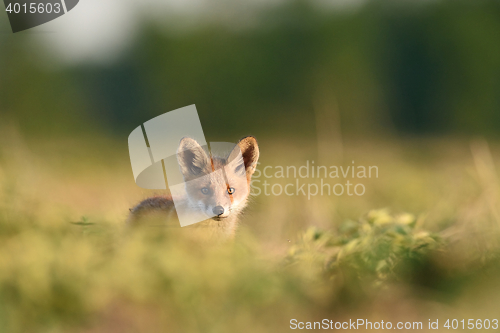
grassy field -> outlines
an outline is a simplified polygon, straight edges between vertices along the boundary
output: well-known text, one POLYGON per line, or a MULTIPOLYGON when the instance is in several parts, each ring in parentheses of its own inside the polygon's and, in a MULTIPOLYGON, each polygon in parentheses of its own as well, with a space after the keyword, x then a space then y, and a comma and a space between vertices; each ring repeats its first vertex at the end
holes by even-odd
MULTIPOLYGON (((156 191, 142 190, 134 184, 125 140, 100 136, 62 140, 32 140, 9 128, 3 128, 0 137, 0 332, 282 332, 290 330, 290 320, 319 321, 325 318, 338 321, 361 318, 373 321, 423 322, 423 329, 438 318, 441 331, 446 319, 498 319, 498 249, 500 214, 499 186, 495 166, 499 164, 500 146, 497 142, 448 138, 357 140, 344 139, 341 157, 333 148, 319 157, 315 141, 280 141, 275 138, 261 138, 261 167, 294 165, 298 167, 312 160, 327 165, 374 165, 379 167, 379 178, 363 179, 367 192, 362 196, 317 196, 309 200, 303 196, 260 196, 253 198, 235 243, 212 246, 169 234, 167 230, 125 230, 124 223, 129 207, 156 191)), ((273 179, 284 184, 288 179, 273 179)))

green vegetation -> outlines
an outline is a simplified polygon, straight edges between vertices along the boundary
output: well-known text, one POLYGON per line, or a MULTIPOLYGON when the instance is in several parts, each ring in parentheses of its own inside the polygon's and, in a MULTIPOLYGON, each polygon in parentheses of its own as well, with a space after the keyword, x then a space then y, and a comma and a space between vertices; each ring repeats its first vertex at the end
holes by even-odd
POLYGON ((319 267, 323 268, 327 276, 333 278, 342 272, 350 271, 354 273, 352 278, 360 278, 368 284, 400 279, 402 274, 410 275, 408 271, 410 263, 423 261, 431 252, 443 248, 439 236, 423 230, 415 230, 416 222, 415 217, 409 214, 404 214, 392 216, 385 209, 368 213, 366 217, 357 222, 347 221, 340 225, 338 234, 331 232, 324 232, 314 228, 307 230, 301 237, 298 244, 291 248, 289 260, 293 263, 300 264, 304 261, 311 260, 316 261, 319 267))
POLYGON ((499 76, 500 70, 500 5, 497 0, 408 2, 404 4, 390 0, 372 0, 356 11, 323 10, 306 0, 292 0, 258 13, 249 26, 241 27, 215 22, 197 26, 183 33, 145 20, 137 29, 134 43, 114 61, 105 65, 85 64, 57 67, 53 58, 48 64, 38 57, 39 52, 26 52, 35 48, 32 35, 0 35, 0 110, 2 117, 13 120, 27 132, 44 134, 86 132, 99 128, 127 135, 138 124, 162 113, 196 103, 208 138, 219 140, 249 132, 261 137, 271 133, 307 137, 315 135, 316 96, 326 94, 337 102, 343 130, 358 136, 394 132, 406 134, 440 133, 498 135, 500 122, 499 76))
MULTIPOLYGON (((216 245, 202 244, 182 235, 158 228, 130 231, 123 224, 129 206, 152 192, 137 189, 128 168, 126 151, 115 153, 115 140, 93 138, 101 143, 101 149, 92 155, 94 143, 75 140, 71 145, 60 142, 25 141, 13 130, 4 130, 15 145, 3 146, 0 155, 1 164, 0 183, 0 327, 2 332, 275 332, 288 331, 290 318, 306 321, 363 318, 388 321, 426 320, 430 318, 452 318, 462 315, 493 319, 499 307, 489 302, 499 293, 495 280, 498 270, 498 224, 489 201, 498 185, 483 189, 480 180, 489 174, 481 152, 476 153, 478 169, 469 168, 474 165, 469 152, 435 155, 433 150, 423 149, 431 156, 416 169, 403 149, 393 146, 389 158, 385 146, 368 154, 363 145, 346 143, 353 155, 382 155, 387 163, 379 168, 384 175, 386 165, 398 165, 398 171, 367 184, 367 195, 355 199, 344 197, 319 197, 309 201, 303 197, 257 197, 252 203, 235 243, 216 245), (445 178, 452 165, 466 165, 456 169, 462 180, 454 195, 434 205, 429 203, 427 188, 408 184, 401 188, 400 178, 412 177, 424 183, 431 165, 435 178, 445 178), (405 213, 391 213, 385 209, 362 214, 362 206, 378 206, 380 195, 396 209, 407 207, 429 207, 416 216, 405 213), (81 149, 74 153, 73 143, 81 149)), ((286 160, 286 155, 269 154, 263 151, 263 161, 286 160)), ((307 156, 309 149, 297 149, 298 156, 307 156)), ((288 151, 279 144, 270 150, 288 151)), ((456 142, 446 147, 460 147, 456 142)))

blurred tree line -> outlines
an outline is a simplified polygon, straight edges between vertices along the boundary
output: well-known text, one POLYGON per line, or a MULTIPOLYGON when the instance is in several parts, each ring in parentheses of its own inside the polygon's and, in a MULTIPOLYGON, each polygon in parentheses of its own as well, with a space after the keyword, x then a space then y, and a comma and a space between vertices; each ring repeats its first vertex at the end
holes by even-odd
POLYGON ((86 123, 95 128, 122 134, 128 133, 139 124, 159 114, 190 104, 196 104, 207 136, 212 140, 231 135, 315 135, 314 97, 320 92, 337 102, 343 132, 355 135, 383 133, 424 134, 477 134, 496 135, 500 133, 500 0, 400 2, 375 0, 354 11, 322 10, 306 1, 290 1, 261 13, 256 25, 236 30, 222 24, 209 24, 181 34, 174 34, 150 22, 144 22, 135 43, 110 66, 88 64, 49 70, 40 64, 33 53, 15 38, 3 38, 0 47, 0 117, 13 121, 28 133, 76 133, 86 123))

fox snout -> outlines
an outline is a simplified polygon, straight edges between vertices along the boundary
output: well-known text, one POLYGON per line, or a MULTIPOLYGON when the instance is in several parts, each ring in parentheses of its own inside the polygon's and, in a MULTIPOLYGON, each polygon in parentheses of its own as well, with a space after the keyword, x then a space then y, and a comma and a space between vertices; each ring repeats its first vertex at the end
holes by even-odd
POLYGON ((233 210, 231 206, 226 207, 220 206, 215 206, 214 208, 213 206, 212 212, 214 216, 213 218, 217 220, 222 219, 220 218, 225 218, 229 217, 232 213, 233 210))
POLYGON ((225 213, 225 209, 221 206, 218 206, 214 207, 212 211, 215 216, 220 217, 225 213))

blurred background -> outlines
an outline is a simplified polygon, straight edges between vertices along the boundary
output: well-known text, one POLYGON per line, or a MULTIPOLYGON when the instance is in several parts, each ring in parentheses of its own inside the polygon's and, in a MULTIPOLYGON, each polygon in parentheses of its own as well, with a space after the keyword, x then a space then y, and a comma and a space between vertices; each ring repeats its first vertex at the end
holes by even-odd
POLYGON ((497 252, 500 198, 496 171, 500 160, 500 2, 496 0, 453 1, 439 0, 258 0, 179 1, 82 0, 74 10, 53 22, 12 35, 6 14, 0 14, 0 235, 3 245, 0 269, 0 326, 10 332, 42 331, 115 332, 155 331, 202 332, 265 331, 287 331, 289 316, 309 318, 358 315, 384 319, 385 309, 400 319, 455 313, 467 320, 472 307, 483 316, 493 311, 489 296, 473 300, 472 295, 484 292, 470 267, 479 270, 478 261, 489 267, 497 252), (345 220, 356 221, 373 208, 412 213, 421 229, 445 238, 454 254, 422 267, 425 284, 406 288, 399 285, 373 303, 352 303, 351 297, 364 300, 346 280, 328 288, 317 284, 317 276, 274 273, 246 250, 236 251, 247 267, 232 257, 213 261, 234 265, 234 271, 220 271, 189 252, 176 256, 179 264, 153 260, 160 251, 180 252, 175 246, 166 250, 160 238, 148 245, 137 241, 135 251, 120 253, 120 230, 130 208, 140 200, 161 191, 146 191, 135 186, 128 156, 127 137, 139 124, 163 113, 195 103, 208 141, 234 142, 247 135, 257 136, 261 149, 261 165, 305 165, 307 160, 328 165, 374 165, 379 167, 379 178, 363 180, 367 193, 361 197, 316 197, 258 196, 252 202, 242 224, 243 241, 278 268, 291 245, 315 248, 299 241, 303 232, 311 227, 336 231, 345 220), (196 272, 180 265, 188 260, 218 282, 221 273, 233 283, 229 286, 208 283, 196 272), (210 312, 212 293, 225 295, 227 302, 210 312), (200 300, 187 291, 191 288, 201 293, 200 300), (185 315, 194 307, 197 319, 185 315), (241 305, 244 311, 237 314, 230 310, 241 305), (133 263, 141 269, 127 267, 133 263))
POLYGON ((10 34, 6 15, 2 15, 1 56, 2 118, 16 122, 20 129, 41 135, 72 134, 85 123, 107 133, 126 134, 138 124, 164 112, 195 103, 198 107, 208 138, 239 135, 244 131, 267 136, 274 135, 311 137, 315 135, 314 97, 321 93, 336 101, 343 133, 356 136, 395 134, 412 135, 444 135, 498 134, 500 121, 499 105, 500 37, 499 8, 497 1, 330 1, 161 1, 149 0, 144 2, 87 0, 81 3, 77 11, 33 30, 14 35, 10 34))

